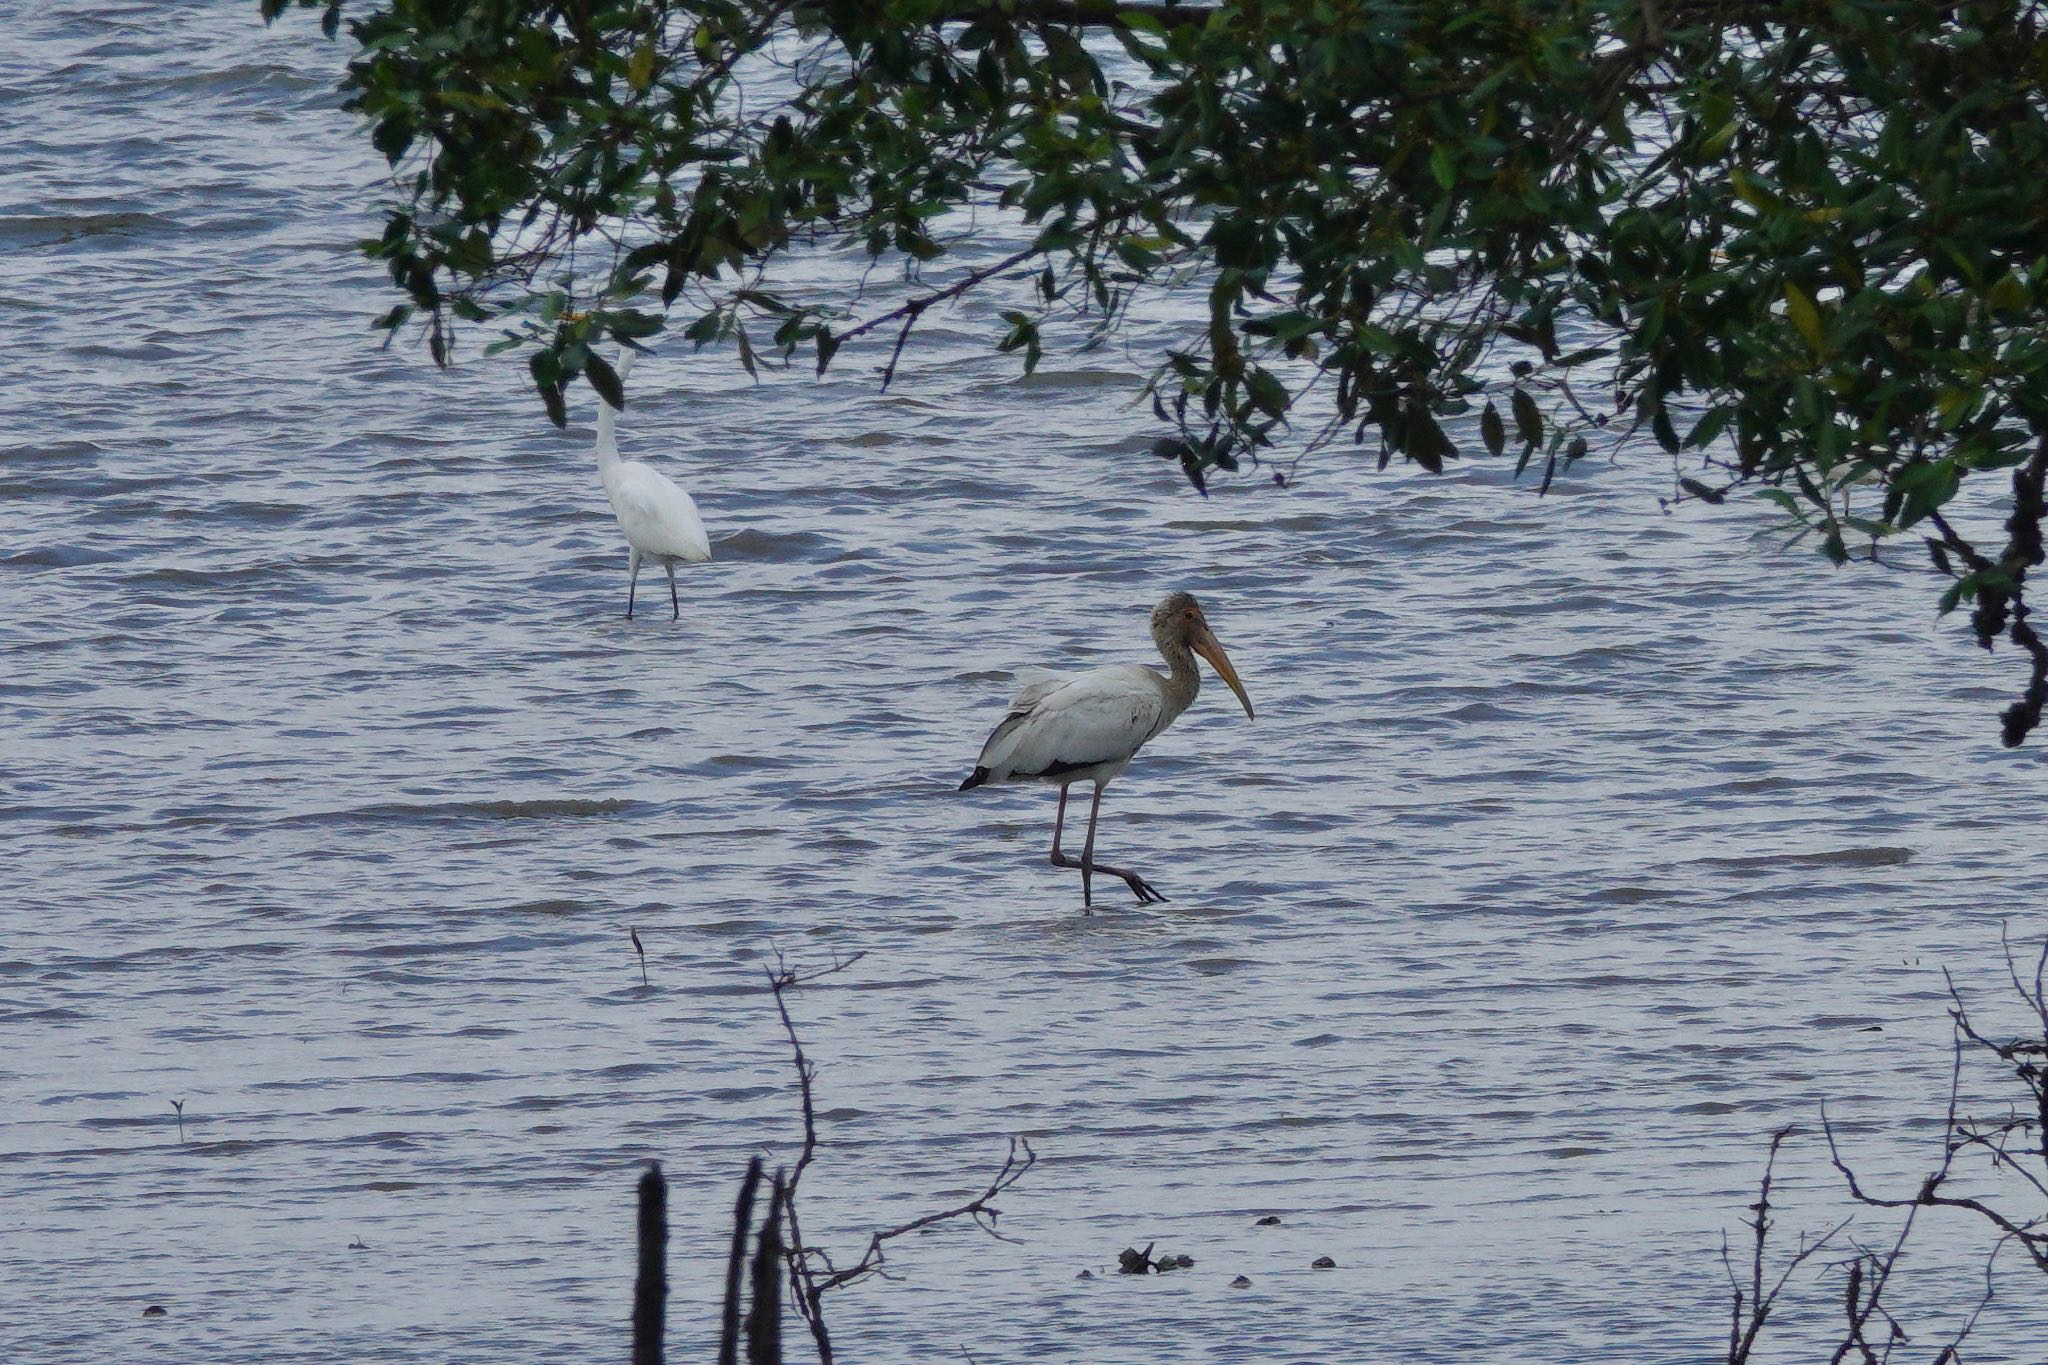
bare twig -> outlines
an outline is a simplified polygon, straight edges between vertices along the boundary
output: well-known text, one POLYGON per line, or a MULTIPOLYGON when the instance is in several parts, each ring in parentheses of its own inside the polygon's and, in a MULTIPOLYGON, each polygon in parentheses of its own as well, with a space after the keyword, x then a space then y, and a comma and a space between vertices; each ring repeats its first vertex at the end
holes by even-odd
POLYGON ((803 1175, 816 1155, 817 1141, 813 1084, 816 1072, 803 1049, 787 1005, 786 993, 799 986, 847 969, 864 956, 859 952, 843 959, 835 956, 832 965, 806 974, 790 967, 778 951, 775 968, 767 975, 783 1030, 791 1048, 792 1062, 798 1078, 803 1132, 802 1149, 789 1178, 783 1200, 789 1228, 788 1241, 789 1269, 793 1299, 813 1338, 822 1365, 831 1365, 835 1355, 818 1300, 819 1294, 796 1211, 795 1197, 803 1175))
MULTIPOLYGON (((1933 1365, 1958 1365, 1961 1349, 1995 1299, 1997 1258, 2008 1243, 2018 1243, 2038 1270, 2048 1273, 2048 1180, 2022 1165, 2022 1158, 2048 1160, 2048 949, 2044 947, 2028 979, 2003 937, 2009 982, 2033 1015, 2039 1034, 2005 1041, 1983 1031, 1971 1016, 1957 983, 1945 971, 1953 1026, 1950 1079, 1940 1155, 1910 1194, 1888 1197, 1866 1187, 1843 1152, 1835 1124, 1823 1106, 1821 1120, 1831 1162, 1856 1204, 1905 1214, 1888 1244, 1854 1243, 1853 1254, 1835 1265, 1846 1272, 1842 1301, 1843 1324, 1830 1364, 1885 1365, 1912 1339, 1886 1298, 1923 1209, 1962 1209, 1989 1223, 1999 1234, 1984 1264, 1983 1294, 1933 1359, 1933 1365), (1962 1079, 1968 1057, 1994 1056, 2028 1089, 2028 1104, 1997 1120, 1979 1120, 1962 1113, 1962 1079), (2030 1218, 2000 1203, 2000 1190, 1950 1194, 1950 1184, 1965 1175, 1957 1159, 1967 1153, 1984 1153, 1995 1176, 2017 1171, 2025 1182, 2023 1197, 2044 1202, 2040 1212, 2030 1218)), ((1773 1161, 1789 1129, 1774 1135, 1759 1196, 1745 1225, 1755 1233, 1745 1284, 1724 1237, 1722 1259, 1735 1297, 1726 1356, 1731 1365, 1748 1365, 1762 1325, 1791 1271, 1848 1227, 1846 1220, 1800 1252, 1771 1286, 1765 1287, 1763 1270, 1768 1232, 1773 1161)))
POLYGON ((1776 1158, 1782 1145, 1796 1130, 1790 1125, 1773 1132, 1757 1201, 1749 1207, 1753 1217, 1743 1221, 1753 1234, 1747 1291, 1736 1271, 1724 1236, 1722 1258, 1733 1293, 1727 1365, 1746 1365, 1781 1291, 1800 1266, 1823 1249, 1848 1224, 1846 1219, 1809 1242, 1803 1234, 1798 1249, 1767 1289, 1765 1285, 1765 1266, 1770 1220, 1770 1198, 1776 1158))
POLYGON ((874 1233, 860 1261, 854 1265, 828 1274, 820 1283, 820 1289, 829 1289, 879 1271, 885 1261, 883 1247, 887 1242, 945 1221, 965 1217, 991 1236, 1001 1240, 1011 1240, 997 1230, 999 1211, 991 1201, 1019 1181, 1037 1159, 1027 1139, 1012 1137, 1004 1162, 980 1194, 957 1207, 923 1216, 896 1227, 874 1233))
POLYGON ((825 1291, 871 1275, 886 1276, 884 1246, 893 1240, 947 1221, 964 1217, 992 1236, 1005 1240, 995 1226, 1000 1213, 993 1201, 1019 1181, 1037 1159, 1027 1140, 1013 1137, 1002 1165, 979 1194, 961 1204, 872 1234, 859 1261, 841 1270, 823 1249, 806 1244, 797 1212, 797 1195, 802 1178, 818 1151, 814 1089, 816 1069, 805 1052, 788 1007, 788 991, 848 969, 864 955, 856 953, 808 973, 791 967, 780 954, 767 976, 798 1078, 803 1134, 801 1150, 786 1182, 778 1185, 778 1203, 770 1218, 779 1216, 787 1231, 783 1246, 793 1303, 809 1328, 822 1365, 833 1365, 834 1351, 820 1305, 825 1291))

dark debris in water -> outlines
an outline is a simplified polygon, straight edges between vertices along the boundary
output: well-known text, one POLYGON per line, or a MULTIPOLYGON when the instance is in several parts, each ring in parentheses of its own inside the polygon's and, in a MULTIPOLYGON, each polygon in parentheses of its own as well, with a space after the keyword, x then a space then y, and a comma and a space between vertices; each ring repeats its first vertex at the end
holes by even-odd
POLYGON ((1156 1243, 1149 1243, 1143 1252, 1128 1247, 1119 1254, 1118 1274, 1137 1275, 1148 1273, 1165 1273, 1178 1269, 1190 1268, 1196 1263, 1192 1255, 1167 1253, 1155 1258, 1152 1253, 1156 1243))

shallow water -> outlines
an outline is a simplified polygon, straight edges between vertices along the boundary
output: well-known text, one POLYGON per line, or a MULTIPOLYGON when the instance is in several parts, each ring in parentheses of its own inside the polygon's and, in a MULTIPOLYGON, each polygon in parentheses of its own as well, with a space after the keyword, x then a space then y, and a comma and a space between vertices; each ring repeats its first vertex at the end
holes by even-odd
MULTIPOLYGON (((705 1353, 733 1188, 750 1152, 793 1159, 797 1107, 762 968, 867 956, 793 1004, 818 1077, 824 1148, 805 1185, 806 1230, 849 1259, 869 1230, 958 1200, 1025 1134, 1042 1159, 1002 1206, 1006 1244, 954 1226, 891 1254, 898 1281, 843 1289, 832 1318, 850 1359, 1703 1361, 1723 1348, 1720 1240, 1752 1197, 1768 1131, 1831 1106, 1872 1179, 1904 1189, 1929 1156, 1948 1073, 1941 965, 1993 996, 2000 922, 2038 940, 2041 753, 1996 747, 2016 665, 1970 649, 1918 573, 1842 572, 1762 539, 1754 506, 1658 511, 1670 473, 1655 454, 1578 468, 1541 501, 1484 461, 1439 480, 1318 455, 1287 491, 1247 477, 1202 500, 1142 449, 1153 432, 1131 394, 1174 314, 1153 316, 1128 352, 1056 355, 1021 382, 980 307, 934 320, 883 397, 872 356, 844 355, 831 381, 749 384, 728 358, 668 349, 638 370, 621 440, 695 490, 717 559, 683 571, 684 619, 624 618, 624 558, 579 425, 551 430, 509 359, 440 372, 367 331, 384 288, 351 244, 370 229, 377 166, 330 96, 339 50, 228 2, 15 8, 0 79, 17 155, 0 170, 0 498, 0 1101, 0 1356, 16 1361, 588 1359, 624 1354, 634 1171, 658 1156, 674 1179, 673 1343, 705 1353), (1082 916, 1075 876, 1045 866, 1051 793, 955 790, 1019 667, 1144 658, 1144 613, 1171 587, 1198 590, 1260 708, 1252 723, 1213 685, 1107 796, 1101 845, 1175 898, 1082 916), (1075 1278, 1153 1240, 1199 1261, 1173 1278, 1075 1278)), ((1987 1238, 1935 1229, 1917 1292, 1932 1334, 1970 1294, 1987 1238)), ((2048 1306, 2017 1277, 1974 1338, 1979 1359, 2039 1359, 2048 1306)), ((1784 1158, 1785 1235, 1848 1211, 1810 1131, 1784 1158)), ((1839 1284, 1801 1281, 1784 1351, 1820 1332, 1839 1284)))

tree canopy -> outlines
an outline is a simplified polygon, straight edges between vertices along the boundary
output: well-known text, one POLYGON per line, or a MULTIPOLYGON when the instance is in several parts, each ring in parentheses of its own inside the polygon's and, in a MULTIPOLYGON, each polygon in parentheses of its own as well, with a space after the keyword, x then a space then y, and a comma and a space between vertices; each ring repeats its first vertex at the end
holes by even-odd
POLYGON ((490 327, 494 349, 524 348, 538 395, 557 424, 578 379, 624 403, 601 340, 636 346, 666 329, 736 349, 740 364, 831 364, 842 345, 873 332, 894 361, 927 311, 975 292, 1003 303, 991 344, 1033 367, 1048 336, 1105 337, 1148 290, 1195 290, 1208 316, 1162 356, 1152 382, 1162 444, 1195 484, 1273 451, 1356 445, 1379 464, 1496 456, 1541 480, 1592 452, 1657 445, 1673 462, 1674 495, 1716 501, 1753 486, 1839 563, 1903 541, 1946 579, 1940 610, 1968 606, 1977 641, 2018 645, 2031 668, 2023 695, 2003 713, 2004 742, 2021 743, 2048 703, 2048 648, 2029 621, 2027 573, 2040 563, 2048 455, 2048 38, 2038 4, 1820 0, 1230 0, 1212 4, 1047 0, 260 0, 266 19, 301 5, 355 44, 343 87, 395 174, 384 233, 366 245, 403 294, 380 326, 418 331, 445 365, 464 327, 490 327), (910 293, 881 307, 786 286, 783 264, 806 248, 849 245, 908 274, 910 293), (962 263, 959 210, 1012 217, 1016 251, 962 263), (2010 488, 1957 502, 1972 475, 1994 471, 2010 488))

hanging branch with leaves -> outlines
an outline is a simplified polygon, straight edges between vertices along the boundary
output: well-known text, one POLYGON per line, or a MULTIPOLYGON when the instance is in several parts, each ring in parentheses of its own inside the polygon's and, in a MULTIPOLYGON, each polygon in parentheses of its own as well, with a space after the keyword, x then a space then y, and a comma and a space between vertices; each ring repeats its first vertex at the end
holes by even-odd
POLYGON ((579 379, 617 405, 625 395, 596 343, 642 345, 664 331, 735 351, 741 366, 831 364, 849 342, 887 340, 883 382, 931 312, 971 297, 993 302, 991 345, 1033 368, 1055 330, 1083 347, 1111 337, 1147 292, 1183 291, 1207 301, 1203 320, 1162 351, 1151 385, 1166 454, 1202 489, 1213 474, 1351 443, 1382 467, 1398 457, 1433 471, 1482 453, 1549 483, 1581 458, 1655 445, 1672 460, 1674 499, 1756 490, 1838 564, 1917 538, 1980 642, 2018 647, 2029 679, 2002 721, 2005 743, 2021 742, 2048 706, 2048 648, 2030 622, 2029 573, 2042 561, 2043 475, 2048 469, 2048 109, 2039 56, 2048 37, 2037 2, 1760 4, 1757 0, 1431 0, 1402 4, 1267 0, 1184 6, 1104 0, 492 0, 260 0, 266 19, 305 6, 354 46, 343 89, 395 173, 384 232, 366 245, 402 294, 379 326, 418 330, 444 365, 468 327, 498 333, 488 349, 524 349, 539 398, 557 424, 579 379), (901 272, 901 293, 874 309, 865 291, 791 283, 793 258, 841 248, 901 272), (1975 474, 2012 471, 2002 513, 1960 495, 1975 474))

